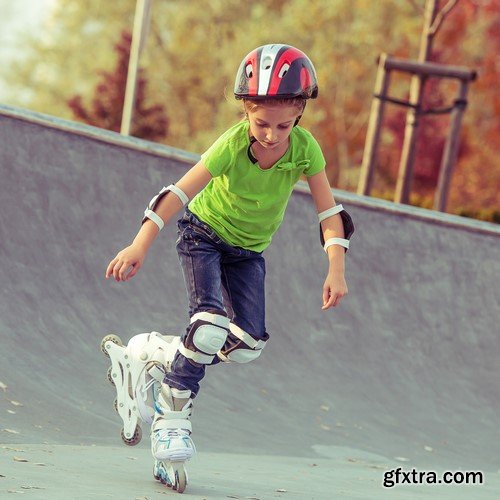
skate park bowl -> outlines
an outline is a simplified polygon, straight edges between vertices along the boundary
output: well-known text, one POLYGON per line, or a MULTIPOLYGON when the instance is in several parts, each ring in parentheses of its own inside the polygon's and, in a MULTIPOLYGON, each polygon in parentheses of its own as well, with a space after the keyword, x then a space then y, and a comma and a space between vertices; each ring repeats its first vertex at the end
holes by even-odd
MULTIPOLYGON (((500 302, 500 228, 495 225, 333 190, 337 203, 343 203, 357 226, 346 260, 349 294, 337 309, 321 311, 322 287, 328 264, 320 244, 316 212, 306 183, 299 183, 291 198, 284 222, 265 254, 267 265, 266 301, 269 342, 258 361, 246 365, 224 364, 209 368, 193 408, 193 436, 199 454, 187 465, 190 480, 184 496, 191 498, 328 499, 345 498, 499 498, 500 492, 500 302), (419 484, 406 478, 406 484, 383 484, 388 470, 407 472, 457 473, 481 472, 482 484, 419 484)), ((105 377, 109 362, 100 351, 101 337, 113 332, 126 341, 136 334, 153 331, 177 335, 188 325, 186 294, 175 250, 176 228, 171 224, 160 234, 138 276, 125 284, 103 278, 108 261, 136 235, 146 203, 165 185, 175 182, 200 157, 191 153, 4 105, 0 107, 0 255, 0 497, 17 492, 36 498, 163 498, 176 493, 153 480, 147 428, 139 445, 127 448, 120 440, 121 421, 113 410, 114 391, 105 377)))

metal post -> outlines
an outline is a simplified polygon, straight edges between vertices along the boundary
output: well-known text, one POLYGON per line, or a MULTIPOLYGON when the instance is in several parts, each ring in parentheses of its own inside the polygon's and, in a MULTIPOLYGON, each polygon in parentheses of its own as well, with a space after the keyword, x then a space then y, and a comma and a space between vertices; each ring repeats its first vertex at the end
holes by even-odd
POLYGON ((150 18, 152 0, 137 0, 134 21, 133 35, 130 52, 127 80, 120 133, 124 135, 129 135, 133 116, 135 102, 137 78, 139 69, 139 64, 140 54, 143 48, 147 35, 150 18))
POLYGON ((386 70, 385 66, 387 55, 381 54, 378 67, 375 86, 375 94, 381 98, 374 97, 372 102, 362 163, 357 193, 361 195, 370 195, 373 183, 374 172, 375 168, 384 110, 385 101, 383 99, 387 96, 390 80, 390 71, 386 70))
MULTIPOLYGON (((452 172, 458 156, 459 138, 462 118, 465 110, 465 104, 454 106, 451 116, 451 125, 444 151, 441 164, 437 190, 434 202, 434 210, 445 211, 446 209, 447 201, 452 172)), ((466 103, 468 88, 468 81, 461 79, 458 99, 459 102, 466 103)))
POLYGON ((418 134, 418 129, 420 122, 420 117, 418 111, 421 107, 423 95, 423 89, 425 82, 425 78, 420 75, 413 75, 411 82, 409 103, 412 107, 407 112, 402 150, 395 193, 395 201, 399 203, 408 203, 409 201, 416 153, 416 149, 418 134))
MULTIPOLYGON (((410 95, 409 101, 412 106, 407 113, 403 147, 398 176, 395 197, 395 202, 405 203, 409 202, 415 157, 418 133, 419 117, 418 112, 422 102, 425 79, 420 75, 414 75, 411 80, 410 95)), ((424 62, 428 60, 432 48, 433 34, 431 29, 439 9, 439 0, 427 0, 426 5, 423 29, 418 60, 420 62, 424 62)))

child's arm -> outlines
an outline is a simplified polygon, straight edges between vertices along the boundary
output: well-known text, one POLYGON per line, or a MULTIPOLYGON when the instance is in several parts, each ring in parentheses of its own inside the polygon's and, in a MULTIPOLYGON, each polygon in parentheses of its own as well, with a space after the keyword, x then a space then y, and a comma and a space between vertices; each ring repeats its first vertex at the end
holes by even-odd
MULTIPOLYGON (((322 309, 325 310, 333 306, 337 306, 348 291, 344 276, 345 264, 345 248, 339 245, 335 244, 328 247, 327 252, 329 263, 329 271, 323 286, 323 304, 322 309)), ((307 179, 318 214, 335 206, 335 201, 325 172, 324 170, 307 179)), ((344 238, 344 228, 341 216, 338 214, 321 221, 321 226, 325 240, 332 238, 344 238)))
MULTIPOLYGON (((118 281, 125 281, 134 277, 142 266, 147 253, 151 245, 157 236, 160 230, 157 224, 148 218, 142 225, 131 245, 121 250, 109 264, 106 271, 105 277, 108 278, 112 276, 118 281)), ((201 161, 200 161, 187 172, 175 185, 185 193, 190 200, 209 183, 212 177, 210 173, 201 161)), ((166 224, 182 208, 183 204, 177 195, 172 192, 168 192, 159 202, 154 211, 162 220, 166 224)))

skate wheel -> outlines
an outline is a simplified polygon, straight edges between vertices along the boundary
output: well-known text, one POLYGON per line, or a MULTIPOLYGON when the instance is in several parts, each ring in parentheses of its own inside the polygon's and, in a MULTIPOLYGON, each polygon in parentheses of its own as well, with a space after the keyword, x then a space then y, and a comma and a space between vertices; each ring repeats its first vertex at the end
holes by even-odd
POLYGON ((159 481, 161 480, 161 476, 160 475, 157 471, 157 467, 155 466, 153 466, 153 476, 155 480, 159 481))
POLYGON ((101 351, 109 358, 109 354, 105 346, 110 341, 114 343, 119 346, 123 346, 122 340, 117 335, 111 334, 104 337, 101 342, 101 351))
POLYGON ((184 466, 182 466, 182 467, 174 469, 174 482, 173 489, 178 491, 179 493, 183 493, 186 487, 187 483, 187 477, 186 472, 184 466))
POLYGON ((172 487, 171 479, 170 478, 165 465, 163 462, 157 462, 154 466, 153 471, 153 475, 155 479, 159 481, 164 485, 170 488, 172 487))
POLYGON ((138 444, 141 441, 142 437, 142 431, 141 426, 137 425, 134 432, 133 436, 129 438, 125 436, 124 431, 122 428, 121 435, 122 440, 126 445, 130 446, 134 446, 138 444))
POLYGON ((108 369, 107 374, 108 381, 114 386, 115 386, 115 382, 112 375, 112 367, 111 365, 108 369))
POLYGON ((168 476, 165 466, 162 462, 158 461, 156 461, 153 467, 153 475, 156 480, 161 482, 162 484, 166 486, 171 487, 168 476))

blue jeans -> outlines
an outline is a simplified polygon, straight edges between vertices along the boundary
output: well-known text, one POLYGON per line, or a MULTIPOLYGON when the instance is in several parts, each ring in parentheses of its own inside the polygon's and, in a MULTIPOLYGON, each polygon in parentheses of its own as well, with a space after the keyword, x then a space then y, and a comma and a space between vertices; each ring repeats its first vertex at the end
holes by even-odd
MULTIPOLYGON (((189 317, 199 312, 208 311, 228 316, 233 323, 257 339, 267 339, 265 324, 265 261, 261 253, 232 246, 225 242, 205 223, 187 209, 185 213, 178 223, 178 231, 177 250, 184 277, 189 303, 189 317)), ((199 390, 199 383, 205 374, 205 366, 193 362, 178 352, 172 364, 172 371, 166 375, 164 381, 172 387, 183 390, 190 389, 194 398, 199 390)), ((220 361, 215 357, 213 365, 220 361)), ((187 334, 189 327, 184 334, 183 339, 187 334)))

